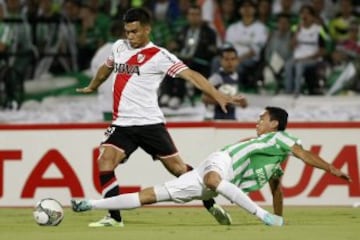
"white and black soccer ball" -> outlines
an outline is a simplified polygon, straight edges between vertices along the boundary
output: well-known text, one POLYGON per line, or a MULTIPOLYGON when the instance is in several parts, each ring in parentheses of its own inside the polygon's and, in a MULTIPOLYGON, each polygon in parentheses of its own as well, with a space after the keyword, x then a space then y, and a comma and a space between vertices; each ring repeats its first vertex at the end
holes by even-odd
POLYGON ((56 226, 60 224, 64 217, 64 211, 62 206, 59 201, 56 200, 51 198, 45 198, 36 203, 33 213, 34 220, 41 226, 56 226))

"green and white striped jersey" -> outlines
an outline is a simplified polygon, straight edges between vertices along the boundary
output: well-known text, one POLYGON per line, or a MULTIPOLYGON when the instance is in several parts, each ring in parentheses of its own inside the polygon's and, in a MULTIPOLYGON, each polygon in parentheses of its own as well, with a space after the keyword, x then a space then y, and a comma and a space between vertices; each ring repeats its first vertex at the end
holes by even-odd
POLYGON ((232 166, 234 174, 234 178, 230 181, 246 192, 250 192, 258 190, 274 175, 282 175, 282 170, 280 165, 287 157, 291 152, 291 148, 295 143, 300 145, 300 140, 283 131, 279 131, 277 132, 271 132, 250 140, 242 142, 238 142, 224 147, 221 151, 227 152, 232 157, 232 166))

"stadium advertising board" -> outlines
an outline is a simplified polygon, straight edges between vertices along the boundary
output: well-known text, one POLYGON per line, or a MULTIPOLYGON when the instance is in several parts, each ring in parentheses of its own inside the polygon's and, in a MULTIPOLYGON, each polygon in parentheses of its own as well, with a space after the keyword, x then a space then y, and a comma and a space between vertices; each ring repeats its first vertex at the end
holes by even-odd
MULTIPOLYGON (((107 125, 103 124, 67 124, 63 125, 0 125, 0 207, 15 206, 33 206, 37 200, 47 197, 53 197, 67 206, 70 198, 100 198, 100 187, 97 177, 97 169, 96 160, 99 153, 98 144, 101 140, 107 125)), ((287 130, 302 140, 304 146, 314 152, 318 153, 327 161, 351 175, 353 181, 349 184, 320 170, 305 166, 301 161, 293 157, 289 158, 284 165, 283 188, 286 205, 349 205, 360 201, 360 182, 359 178, 360 168, 359 152, 360 148, 360 123, 292 123, 287 130)), ((197 123, 168 123, 169 129, 179 150, 186 161, 195 166, 211 152, 227 144, 255 134, 254 123, 197 123)), ((150 157, 141 150, 137 150, 127 163, 117 168, 116 173, 123 192, 132 192, 144 187, 160 183, 172 178, 164 169, 159 161, 154 162, 150 157)), ((268 186, 258 192, 251 194, 252 198, 263 205, 271 205, 272 198, 268 186)), ((231 204, 222 197, 217 200, 223 204, 231 204)), ((200 202, 193 202, 189 204, 200 204, 200 202)))

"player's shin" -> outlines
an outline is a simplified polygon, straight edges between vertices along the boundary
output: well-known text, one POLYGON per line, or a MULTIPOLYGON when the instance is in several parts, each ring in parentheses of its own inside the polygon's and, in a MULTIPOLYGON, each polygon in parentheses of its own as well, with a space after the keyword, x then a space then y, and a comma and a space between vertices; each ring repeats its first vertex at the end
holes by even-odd
POLYGON ((132 209, 137 208, 141 206, 140 202, 139 193, 130 193, 128 194, 123 194, 118 196, 97 200, 89 200, 90 204, 91 205, 93 209, 104 209, 121 210, 132 209))
POLYGON ((216 190, 216 192, 217 192, 225 197, 230 201, 234 203, 248 211, 250 213, 255 215, 262 220, 265 216, 267 212, 267 211, 258 206, 255 202, 248 197, 243 191, 233 184, 224 180, 222 180, 218 186, 216 190))
MULTIPOLYGON (((102 171, 99 176, 100 178, 100 183, 103 190, 102 191, 102 195, 106 198, 114 197, 119 195, 119 187, 114 171, 102 171)), ((119 222, 121 222, 122 218, 119 211, 117 210, 111 210, 113 211, 109 211, 110 217, 119 222)))
MULTIPOLYGON (((216 203, 214 199, 210 199, 208 200, 203 200, 202 203, 203 201, 203 206, 208 210, 210 210, 216 203)), ((187 171, 188 172, 193 170, 193 167, 191 165, 187 164, 186 163, 187 171)))

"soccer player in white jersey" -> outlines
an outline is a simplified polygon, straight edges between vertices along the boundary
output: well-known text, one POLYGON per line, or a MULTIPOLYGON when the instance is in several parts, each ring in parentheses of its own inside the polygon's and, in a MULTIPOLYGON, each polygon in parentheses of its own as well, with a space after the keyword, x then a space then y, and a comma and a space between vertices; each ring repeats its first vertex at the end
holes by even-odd
MULTIPOLYGON (((191 169, 181 158, 165 126, 165 118, 158 104, 157 92, 160 84, 166 74, 182 78, 189 81, 216 101, 226 113, 227 104, 241 105, 246 102, 242 96, 229 97, 219 92, 200 74, 188 68, 183 62, 163 48, 156 46, 150 41, 149 36, 151 29, 151 23, 150 14, 142 8, 133 8, 128 10, 124 16, 124 27, 126 38, 117 40, 112 47, 112 52, 104 64, 100 66, 95 77, 91 81, 87 87, 76 90, 82 93, 92 93, 113 73, 113 120, 111 126, 107 129, 104 140, 101 144, 101 153, 98 160, 100 183, 102 187, 102 194, 105 198, 119 195, 119 186, 114 171, 119 164, 124 163, 137 148, 141 148, 155 159, 159 159, 167 170, 175 176, 179 176, 191 169)), ((220 224, 230 224, 230 216, 211 199, 203 203, 220 224)), ((119 211, 109 211, 110 215, 97 222, 90 223, 89 227, 118 226, 123 226, 123 222, 119 211)))
POLYGON ((72 208, 76 213, 93 209, 130 209, 137 208, 143 205, 166 201, 172 201, 180 203, 187 202, 196 199, 210 199, 219 194, 256 216, 264 223, 271 226, 282 226, 284 221, 282 217, 270 213, 259 206, 248 197, 246 193, 260 189, 275 174, 279 171, 281 163, 286 160, 288 155, 292 154, 307 164, 324 170, 338 177, 351 181, 349 176, 325 161, 320 157, 302 147, 299 139, 285 132, 288 114, 285 110, 277 107, 266 107, 264 112, 260 114, 256 127, 258 137, 228 145, 218 151, 211 154, 197 167, 193 171, 185 173, 178 178, 156 186, 145 189, 138 193, 132 193, 110 198, 97 200, 71 200, 72 208))

